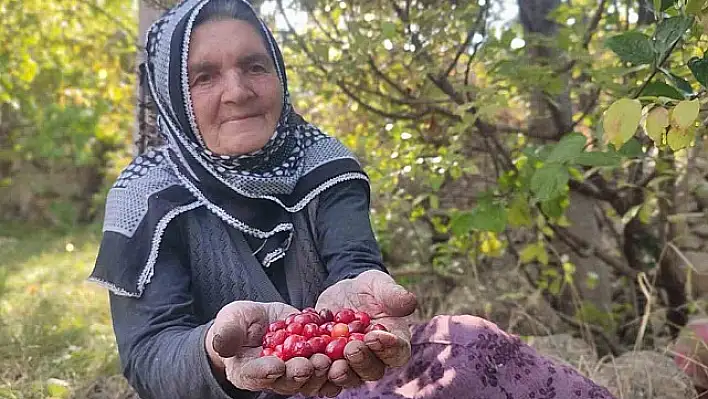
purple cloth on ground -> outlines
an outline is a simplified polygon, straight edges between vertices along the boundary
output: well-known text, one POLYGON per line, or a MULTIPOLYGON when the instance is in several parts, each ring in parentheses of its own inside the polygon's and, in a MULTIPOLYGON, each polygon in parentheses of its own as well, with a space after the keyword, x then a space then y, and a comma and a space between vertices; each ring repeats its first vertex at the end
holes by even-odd
POLYGON ((542 356, 518 338, 506 333, 490 322, 480 318, 466 315, 444 316, 435 317, 425 324, 419 324, 412 327, 412 358, 404 368, 389 369, 383 379, 341 393, 337 399, 434 399, 576 399, 616 399, 608 391, 569 367, 559 365, 542 356))

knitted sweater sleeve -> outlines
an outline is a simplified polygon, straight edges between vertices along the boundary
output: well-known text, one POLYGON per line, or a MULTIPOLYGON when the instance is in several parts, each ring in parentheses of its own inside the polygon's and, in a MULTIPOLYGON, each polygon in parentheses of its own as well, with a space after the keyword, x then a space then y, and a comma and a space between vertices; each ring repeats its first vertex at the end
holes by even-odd
POLYGON ((359 180, 354 180, 337 185, 320 196, 317 212, 315 229, 317 242, 320 255, 328 270, 329 274, 326 284, 328 286, 346 278, 352 278, 368 269, 381 270, 386 272, 381 253, 372 229, 369 212, 369 187, 366 182, 359 180))

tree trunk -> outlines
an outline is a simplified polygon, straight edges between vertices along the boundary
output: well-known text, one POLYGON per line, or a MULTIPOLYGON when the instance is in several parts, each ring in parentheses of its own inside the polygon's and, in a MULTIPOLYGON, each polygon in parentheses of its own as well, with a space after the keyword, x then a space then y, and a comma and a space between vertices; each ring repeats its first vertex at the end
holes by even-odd
MULTIPOLYGON (((548 19, 549 14, 561 4, 560 0, 518 0, 519 16, 524 29, 529 55, 532 61, 541 65, 562 65, 564 57, 552 44, 556 37, 558 31, 556 24, 548 19)), ((609 311, 611 306, 611 273, 608 267, 594 256, 581 256, 557 237, 553 242, 554 247, 562 254, 567 255, 571 263, 575 264, 574 289, 581 299, 588 302, 603 313, 609 311), (590 277, 597 278, 595 284, 587 284, 590 277)), ((570 98, 569 74, 559 76, 563 81, 564 89, 558 94, 552 96, 538 89, 531 92, 529 129, 539 136, 550 138, 557 138, 571 131, 573 108, 570 98)), ((569 231, 592 245, 599 244, 600 226, 594 215, 595 200, 579 193, 571 192, 569 205, 566 215, 571 224, 569 231)), ((561 300, 563 310, 570 313, 577 311, 578 301, 561 300)), ((576 296, 571 292, 565 292, 569 299, 576 296)))

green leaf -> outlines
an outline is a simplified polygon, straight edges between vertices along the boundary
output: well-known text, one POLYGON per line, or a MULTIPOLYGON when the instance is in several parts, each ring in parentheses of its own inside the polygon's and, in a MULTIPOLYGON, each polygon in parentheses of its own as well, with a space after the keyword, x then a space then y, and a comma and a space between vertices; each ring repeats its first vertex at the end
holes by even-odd
POLYGON ((628 141, 619 149, 618 153, 623 156, 630 158, 639 158, 644 156, 644 152, 642 148, 641 143, 637 139, 633 137, 628 141))
POLYGON ((569 173, 566 167, 560 164, 554 163, 546 163, 534 173, 531 179, 530 187, 536 198, 541 201, 546 201, 555 198, 561 194, 566 186, 570 177, 569 173))
POLYGON ((682 93, 675 88, 663 82, 654 81, 648 84, 641 93, 640 96, 657 97, 666 97, 679 100, 683 100, 685 97, 682 93))
POLYGON ((676 87, 677 88, 687 94, 693 94, 693 89, 690 83, 685 79, 673 73, 669 73, 669 77, 672 82, 676 87))
POLYGON ((587 142, 587 138, 579 133, 570 133, 562 138, 554 147, 546 160, 549 162, 556 162, 561 163, 571 161, 579 155, 581 154, 587 142))
POLYGON ((36 62, 29 57, 21 66, 20 74, 19 75, 20 79, 24 81, 29 83, 34 79, 37 74, 38 70, 38 66, 36 62))
POLYGON ((520 195, 516 195, 512 201, 509 207, 508 214, 508 221, 511 226, 514 227, 531 226, 532 220, 531 211, 528 202, 524 196, 520 195))
POLYGON ((694 57, 689 60, 687 64, 693 75, 700 84, 704 87, 708 87, 708 59, 706 59, 704 54, 703 58, 694 57))
POLYGON ((450 227, 451 231, 458 236, 463 236, 474 230, 479 231, 488 231, 498 233, 503 232, 506 227, 507 221, 507 212, 503 204, 497 202, 493 202, 489 200, 479 200, 478 205, 470 212, 463 212, 453 217, 450 227))
POLYGON ((473 228, 472 224, 474 219, 472 212, 461 212, 453 216, 450 225, 450 231, 456 236, 463 236, 469 233, 473 228))
POLYGON ((699 100, 690 100, 692 101, 685 100, 678 103, 671 112, 670 119, 671 125, 679 129, 684 130, 694 125, 695 121, 699 114, 700 107, 699 100))
POLYGON ((641 119, 641 103, 637 100, 625 98, 621 98, 610 105, 603 117, 603 124, 604 134, 608 141, 618 147, 622 145, 634 136, 641 119))
POLYGON ((558 196, 549 200, 541 202, 541 208, 544 214, 550 218, 560 218, 563 214, 564 209, 561 203, 562 196, 558 196))
POLYGON ((666 138, 668 146, 673 150, 677 151, 687 147, 691 142, 693 140, 694 134, 693 135, 694 129, 682 129, 671 127, 668 133, 666 138))
POLYGON ((548 265, 548 255, 545 248, 543 241, 538 241, 537 243, 533 243, 529 244, 520 252, 519 257, 520 262, 526 264, 537 260, 544 265, 548 265))
POLYGON ((691 15, 695 15, 700 13, 704 7, 706 2, 706 0, 689 0, 687 1, 685 9, 687 14, 691 15))
POLYGON ((51 397, 58 398, 68 398, 70 395, 70 387, 69 383, 63 380, 58 379, 54 378, 47 379, 47 392, 51 397))
POLYGON ((693 23, 693 18, 684 16, 677 16, 663 19, 658 25, 654 37, 654 48, 659 55, 662 56, 676 43, 693 23))
POLYGON ((575 161, 580 165, 592 167, 616 167, 620 166, 621 162, 621 157, 615 152, 586 152, 577 157, 575 161))
POLYGON ((655 13, 662 12, 673 6, 675 2, 675 0, 654 0, 653 2, 655 13))
POLYGON ((611 37, 606 40, 605 45, 618 55, 622 61, 631 63, 637 65, 648 64, 652 64, 655 58, 655 54, 649 37, 637 31, 631 31, 611 37))
POLYGON ((669 113, 666 108, 659 106, 652 109, 647 115, 644 122, 644 129, 646 134, 653 140, 657 147, 664 145, 664 137, 666 133, 666 129, 669 125, 669 113))
POLYGON ((389 21, 385 21, 383 22, 382 23, 382 30, 384 37, 390 39, 394 37, 396 33, 396 24, 389 21))

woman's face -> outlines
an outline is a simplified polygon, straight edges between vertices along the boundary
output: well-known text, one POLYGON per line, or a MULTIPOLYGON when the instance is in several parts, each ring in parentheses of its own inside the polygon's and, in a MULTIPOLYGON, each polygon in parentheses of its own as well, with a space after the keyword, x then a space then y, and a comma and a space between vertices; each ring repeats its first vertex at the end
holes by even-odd
POLYGON ((205 22, 194 30, 191 37, 188 60, 188 77, 196 122, 207 148, 218 155, 239 155, 249 153, 262 148, 274 133, 282 108, 282 90, 275 66, 258 32, 246 21, 230 19, 205 22))

